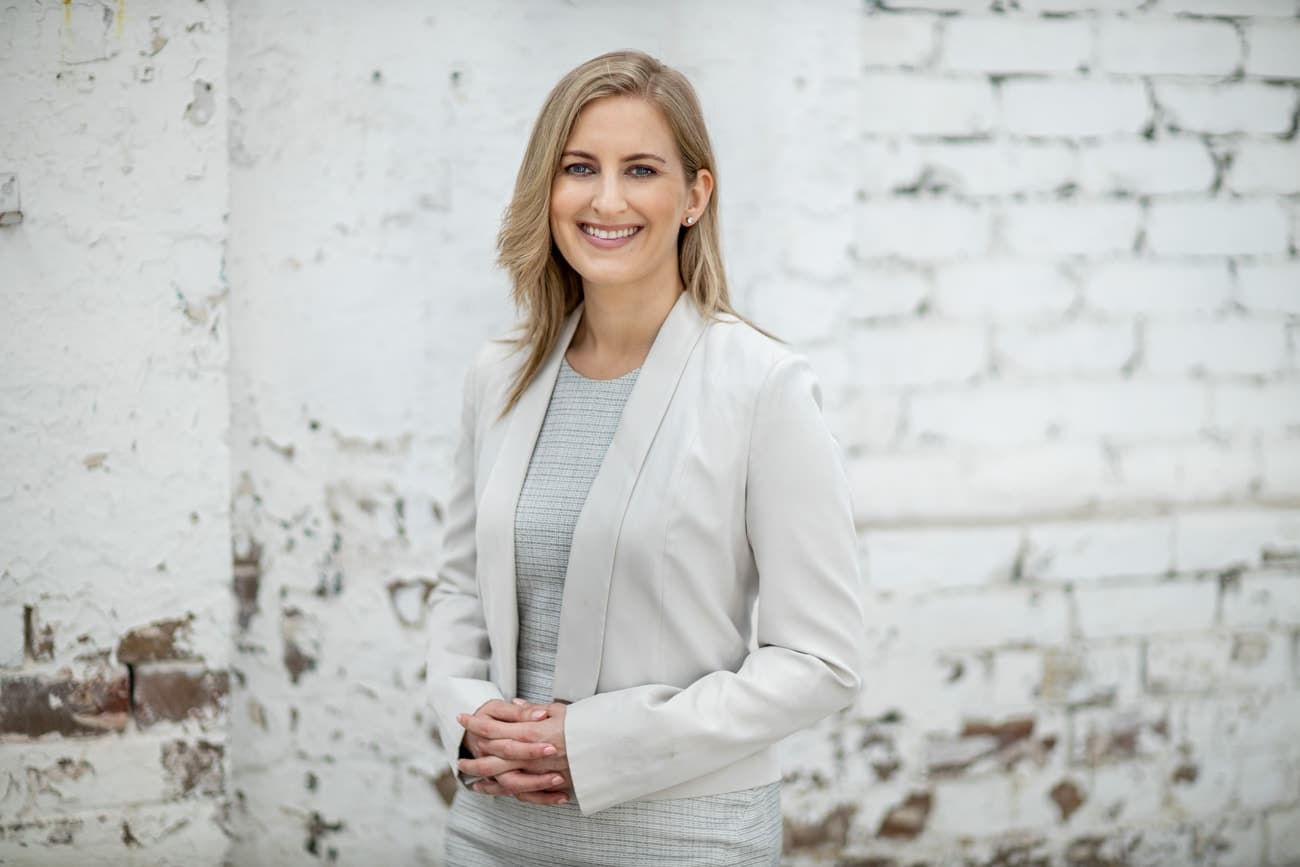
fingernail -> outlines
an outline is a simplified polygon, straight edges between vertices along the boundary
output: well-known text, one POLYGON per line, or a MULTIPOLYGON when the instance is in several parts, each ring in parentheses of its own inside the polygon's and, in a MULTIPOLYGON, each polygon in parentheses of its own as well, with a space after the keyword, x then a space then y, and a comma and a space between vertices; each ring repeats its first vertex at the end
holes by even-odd
POLYGON ((544 747, 542 752, 544 756, 552 756, 557 752, 557 748, 552 745, 548 744, 544 747))
POLYGON ((512 698, 512 703, 516 705, 526 705, 527 701, 520 698, 512 698))
POLYGON ((556 775, 551 778, 551 784, 554 786, 558 786, 563 784, 563 779, 560 775, 556 775))
POLYGON ((540 720, 545 718, 547 714, 546 710, 539 710, 532 712, 531 717, 534 720, 540 720))
POLYGON ((569 800, 567 796, 560 796, 555 803, 560 804, 565 804, 569 800))
POLYGON ((468 719, 468 715, 461 713, 462 714, 457 714, 456 718, 458 722, 462 724, 468 719))

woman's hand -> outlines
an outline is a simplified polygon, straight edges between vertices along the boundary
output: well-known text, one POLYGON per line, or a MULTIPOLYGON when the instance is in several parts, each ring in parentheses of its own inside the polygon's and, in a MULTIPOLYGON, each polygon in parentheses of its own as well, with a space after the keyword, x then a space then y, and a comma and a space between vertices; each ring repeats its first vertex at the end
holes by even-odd
POLYGON ((540 804, 562 804, 569 800, 567 791, 572 785, 564 737, 565 704, 557 703, 544 706, 525 704, 508 705, 504 702, 489 702, 472 715, 460 714, 457 719, 466 730, 466 744, 475 758, 460 760, 459 769, 465 773, 489 778, 472 784, 475 790, 485 794, 514 796, 523 801, 540 804))

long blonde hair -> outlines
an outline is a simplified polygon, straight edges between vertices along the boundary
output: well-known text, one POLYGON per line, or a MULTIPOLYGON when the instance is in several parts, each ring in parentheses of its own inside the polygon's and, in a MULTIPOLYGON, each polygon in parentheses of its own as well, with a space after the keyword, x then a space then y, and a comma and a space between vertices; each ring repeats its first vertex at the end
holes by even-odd
MULTIPOLYGON (((564 259, 552 240, 549 218, 550 191, 566 143, 580 110, 593 100, 613 96, 643 97, 660 109, 674 137, 689 184, 703 168, 718 177, 712 149, 697 96, 685 76, 638 50, 605 53, 584 63, 565 75, 550 92, 534 125, 498 237, 498 262, 512 277, 512 298, 522 318, 519 334, 510 342, 525 353, 502 414, 509 411, 536 377, 565 320, 583 299, 581 278, 564 259)), ((696 224, 678 231, 679 270, 685 290, 703 315, 726 313, 739 316, 731 307, 722 259, 716 189, 696 224)))

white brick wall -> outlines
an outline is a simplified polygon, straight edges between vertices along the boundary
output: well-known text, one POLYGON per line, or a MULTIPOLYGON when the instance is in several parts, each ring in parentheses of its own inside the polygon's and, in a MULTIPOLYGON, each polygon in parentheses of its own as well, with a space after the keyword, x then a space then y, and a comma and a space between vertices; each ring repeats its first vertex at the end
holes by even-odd
POLYGON ((1300 4, 1295 0, 842 0, 819 4, 675 3, 652 17, 612 4, 392 4, 383 16, 340 16, 327 4, 61 4, 48 0, 0 11, 0 105, 19 107, 0 128, 0 171, 20 174, 25 222, 0 229, 4 483, 0 506, 0 679, 142 680, 195 662, 117 663, 118 642, 132 628, 193 614, 179 650, 231 675, 229 695, 187 718, 85 739, 0 731, 1 858, 79 865, 128 853, 139 863, 440 863, 445 785, 421 699, 422 597, 435 564, 461 374, 474 346, 511 320, 491 245, 528 127, 546 88, 572 64, 615 45, 638 44, 682 67, 699 87, 719 155, 726 251, 738 306, 813 359, 854 492, 869 625, 866 688, 854 708, 791 740, 785 752, 786 863, 1288 864, 1300 857, 1300 754, 1294 746, 1300 606, 1300 160, 1293 129, 1300 100, 1300 4), (914 829, 893 837, 902 804, 928 796, 914 829))

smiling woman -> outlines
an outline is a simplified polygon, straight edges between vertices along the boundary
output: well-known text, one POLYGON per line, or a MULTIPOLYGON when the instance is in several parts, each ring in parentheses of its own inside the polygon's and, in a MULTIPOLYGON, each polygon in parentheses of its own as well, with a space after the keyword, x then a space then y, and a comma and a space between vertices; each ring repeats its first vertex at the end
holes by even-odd
POLYGON ((858 666, 863 635, 851 505, 839 455, 820 413, 820 389, 806 362, 731 310, 719 247, 714 160, 696 96, 683 76, 642 53, 622 52, 598 57, 570 72, 551 92, 534 127, 499 239, 500 260, 510 273, 522 321, 518 335, 484 347, 468 376, 443 559, 430 599, 429 696, 450 761, 463 784, 448 818, 447 857, 450 865, 777 864, 781 854, 780 773, 771 748, 777 740, 852 702, 860 685, 858 666))

